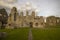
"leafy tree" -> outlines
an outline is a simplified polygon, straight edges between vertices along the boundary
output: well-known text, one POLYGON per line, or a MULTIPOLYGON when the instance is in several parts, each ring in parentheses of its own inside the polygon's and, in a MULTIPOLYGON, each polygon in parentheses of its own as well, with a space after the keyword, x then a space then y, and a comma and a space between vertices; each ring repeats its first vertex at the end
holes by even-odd
POLYGON ((3 8, 4 9, 0 9, 0 22, 1 26, 0 24, 2 30, 4 27, 5 29, 6 23, 7 25, 8 15, 5 9, 3 8))

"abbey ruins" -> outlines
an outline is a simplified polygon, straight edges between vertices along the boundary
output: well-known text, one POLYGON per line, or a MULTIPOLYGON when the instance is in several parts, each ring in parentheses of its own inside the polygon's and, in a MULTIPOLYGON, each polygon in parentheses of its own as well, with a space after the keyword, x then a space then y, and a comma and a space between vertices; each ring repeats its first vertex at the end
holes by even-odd
POLYGON ((32 11, 30 15, 29 16, 29 12, 30 11, 26 10, 26 15, 24 17, 24 12, 22 11, 20 12, 20 16, 19 14, 16 7, 13 7, 11 10, 10 15, 9 13, 8 19, 7 28, 15 28, 24 27, 28 27, 41 28, 45 27, 45 25, 53 25, 60 24, 60 18, 59 17, 51 16, 50 16, 45 19, 43 16, 35 16, 36 14, 34 10, 32 11), (46 20, 46 23, 45 21, 46 20))
POLYGON ((42 16, 37 16, 36 13, 34 10, 31 11, 30 15, 29 15, 29 11, 28 10, 25 11, 26 12, 20 11, 20 13, 18 12, 16 7, 14 7, 12 8, 10 13, 8 17, 7 14, 4 12, 4 8, 3 11, 2 10, 0 10, 0 17, 1 19, 0 19, 0 26, 2 23, 4 23, 3 26, 5 25, 6 27, 5 28, 20 28, 20 27, 44 28, 46 25, 50 25, 53 26, 54 25, 55 26, 55 25, 60 25, 60 17, 50 16, 49 17, 46 17, 46 18, 42 16), (7 20, 7 23, 4 20, 6 19, 7 20), (24 16, 24 13, 26 13, 26 15, 24 16), (1 17, 4 17, 4 18, 1 17), (4 19, 4 18, 6 18, 4 19), (2 21, 3 20, 3 21, 2 21))

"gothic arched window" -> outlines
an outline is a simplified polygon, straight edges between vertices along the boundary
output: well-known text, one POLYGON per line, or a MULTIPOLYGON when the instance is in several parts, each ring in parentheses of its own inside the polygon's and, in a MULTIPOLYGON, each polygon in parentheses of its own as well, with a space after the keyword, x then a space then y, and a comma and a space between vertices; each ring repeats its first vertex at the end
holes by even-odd
POLYGON ((38 23, 35 23, 36 26, 38 26, 38 23))
POLYGON ((14 21, 16 21, 16 13, 14 13, 14 21))

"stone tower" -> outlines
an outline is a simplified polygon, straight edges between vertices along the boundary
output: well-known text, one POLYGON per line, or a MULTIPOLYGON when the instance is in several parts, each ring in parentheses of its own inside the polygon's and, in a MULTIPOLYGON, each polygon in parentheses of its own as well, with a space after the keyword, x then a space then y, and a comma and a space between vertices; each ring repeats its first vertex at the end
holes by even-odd
POLYGON ((11 12, 8 19, 8 26, 11 26, 13 29, 15 27, 16 29, 16 26, 19 26, 19 16, 17 10, 16 6, 15 8, 14 6, 11 10, 11 12))
POLYGON ((35 17, 35 11, 32 11, 32 12, 31 16, 34 17, 35 17))
POLYGON ((19 21, 20 27, 23 27, 23 18, 24 14, 23 16, 23 11, 20 12, 19 21))

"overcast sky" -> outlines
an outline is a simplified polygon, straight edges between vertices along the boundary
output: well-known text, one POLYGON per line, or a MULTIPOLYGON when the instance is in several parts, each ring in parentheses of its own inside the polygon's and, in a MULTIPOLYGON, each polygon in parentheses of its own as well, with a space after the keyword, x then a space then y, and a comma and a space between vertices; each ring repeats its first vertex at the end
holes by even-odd
POLYGON ((9 13, 10 11, 13 6, 16 6, 18 10, 22 7, 27 3, 31 3, 29 5, 31 6, 32 5, 34 9, 35 7, 38 11, 38 15, 41 16, 50 16, 51 15, 60 16, 60 0, 0 0, 0 9, 3 8, 5 8, 9 13))

